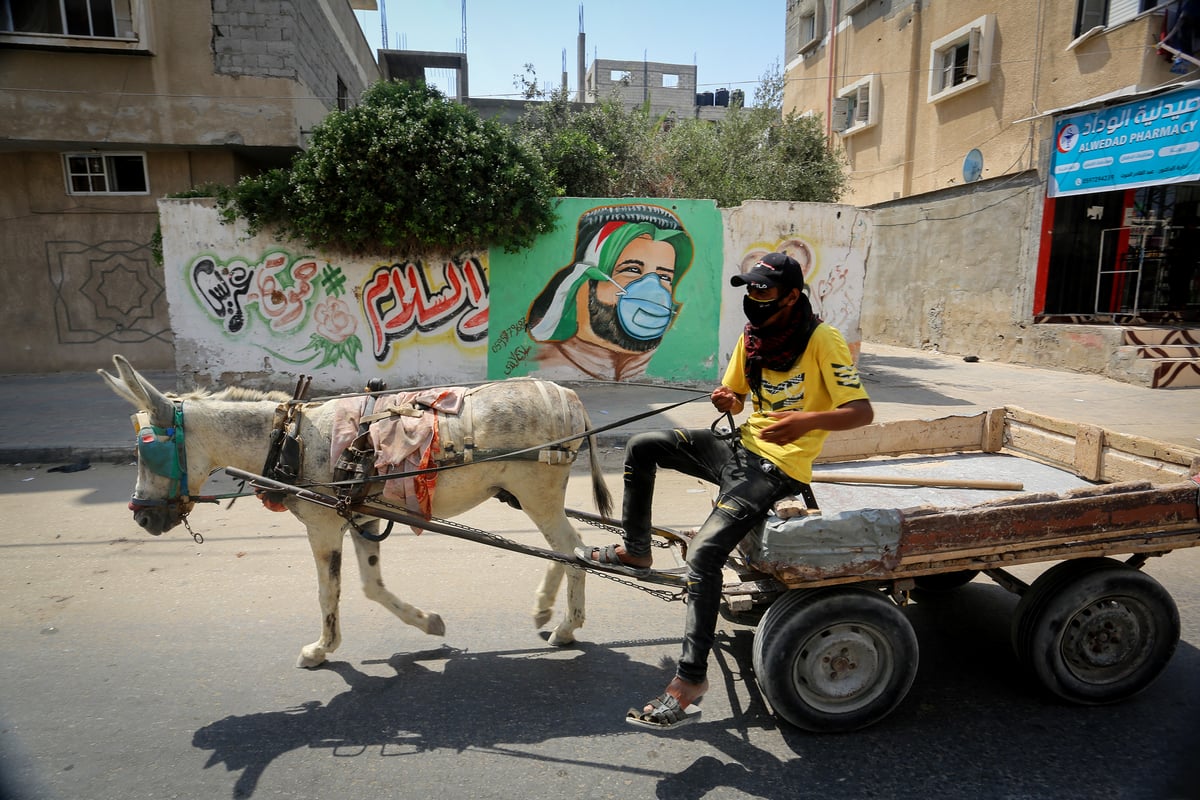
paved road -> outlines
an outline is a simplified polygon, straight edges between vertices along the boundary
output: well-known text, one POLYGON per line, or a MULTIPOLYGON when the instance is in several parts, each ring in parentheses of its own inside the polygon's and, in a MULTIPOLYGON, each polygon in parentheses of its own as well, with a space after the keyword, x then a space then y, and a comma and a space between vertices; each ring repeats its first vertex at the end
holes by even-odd
MULTIPOLYGON (((11 796, 99 800, 136 798, 622 798, 1024 798, 1194 800, 1200 793, 1200 548, 1175 553, 1146 567, 1170 589, 1180 607, 1184 637, 1167 671, 1148 691, 1121 705, 1096 708, 1065 706, 1047 698, 1019 674, 1007 641, 1014 598, 990 583, 974 582, 946 602, 917 603, 907 609, 922 646, 917 684, 895 713, 871 729, 838 737, 800 733, 769 716, 750 673, 751 628, 722 621, 703 721, 670 735, 654 735, 623 724, 624 709, 662 689, 677 651, 683 609, 628 587, 590 578, 588 621, 577 648, 552 649, 533 631, 528 613, 542 564, 534 559, 432 534, 395 533, 384 549, 384 576, 402 597, 446 617, 446 637, 426 637, 360 596, 351 566, 343 597, 344 645, 321 670, 295 670, 297 650, 319 632, 315 580, 306 541, 289 515, 270 513, 248 501, 197 510, 192 523, 208 540, 197 546, 182 529, 154 539, 137 531, 125 506, 134 475, 129 466, 99 465, 73 474, 48 473, 37 467, 0 467, 0 623, 9 662, 0 691, 0 745, 11 796)), ((693 481, 663 477, 656 500, 656 522, 686 528, 701 520, 709 498, 693 481)), ((462 520, 531 543, 541 543, 522 516, 496 502, 462 520)), ((584 481, 572 478, 569 504, 590 509, 584 481)), ((590 532, 587 542, 608 542, 606 533, 590 532)))

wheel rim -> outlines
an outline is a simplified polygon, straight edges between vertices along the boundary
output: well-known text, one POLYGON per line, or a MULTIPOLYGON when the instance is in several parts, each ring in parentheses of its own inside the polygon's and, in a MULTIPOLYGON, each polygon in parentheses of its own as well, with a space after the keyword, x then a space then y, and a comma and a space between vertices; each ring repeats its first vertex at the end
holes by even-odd
POLYGON ((792 677, 797 691, 808 704, 824 712, 845 713, 867 705, 885 690, 888 676, 892 673, 894 660, 891 648, 885 636, 876 628, 860 623, 845 623, 826 627, 810 636, 799 649, 793 666, 792 677))
POLYGON ((1070 619, 1064 629, 1060 645, 1065 665, 1078 679, 1093 684, 1113 683, 1127 677, 1138 669, 1148 656, 1146 637, 1153 628, 1151 613, 1145 604, 1133 597, 1105 597, 1085 606, 1070 619))

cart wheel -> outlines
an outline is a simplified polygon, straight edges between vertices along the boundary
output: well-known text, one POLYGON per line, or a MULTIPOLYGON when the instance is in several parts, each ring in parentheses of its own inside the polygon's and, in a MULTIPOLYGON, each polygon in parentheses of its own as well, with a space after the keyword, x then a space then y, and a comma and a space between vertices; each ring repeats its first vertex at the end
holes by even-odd
POLYGON ((1169 593, 1153 577, 1112 559, 1092 558, 1061 563, 1039 578, 1018 604, 1013 637, 1019 659, 1049 691, 1066 700, 1082 704, 1104 704, 1126 699, 1147 687, 1162 672, 1175 650, 1180 634, 1179 612, 1169 593))
POLYGON ((940 594, 950 592, 968 584, 980 573, 976 570, 962 570, 958 571, 925 575, 914 578, 915 588, 929 594, 940 594))
POLYGON ((918 647, 916 636, 905 615, 880 592, 849 586, 788 593, 769 607, 754 637, 753 664, 759 686, 777 714, 800 728, 820 732, 845 732, 865 727, 887 716, 905 697, 917 673, 918 647))

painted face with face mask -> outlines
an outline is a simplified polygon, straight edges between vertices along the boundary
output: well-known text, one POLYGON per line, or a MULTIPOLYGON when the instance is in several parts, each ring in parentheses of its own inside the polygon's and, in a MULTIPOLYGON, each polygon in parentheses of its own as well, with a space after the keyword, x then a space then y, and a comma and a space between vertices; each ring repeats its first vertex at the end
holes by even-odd
POLYGON ((642 349, 627 340, 642 343, 657 342, 668 328, 676 311, 672 293, 675 251, 669 243, 640 236, 629 243, 622 252, 610 278, 597 269, 587 271, 588 277, 598 280, 591 303, 612 309, 611 314, 591 306, 591 326, 594 333, 610 340, 631 350, 642 349), (614 316, 620 332, 608 330, 601 317, 614 316))

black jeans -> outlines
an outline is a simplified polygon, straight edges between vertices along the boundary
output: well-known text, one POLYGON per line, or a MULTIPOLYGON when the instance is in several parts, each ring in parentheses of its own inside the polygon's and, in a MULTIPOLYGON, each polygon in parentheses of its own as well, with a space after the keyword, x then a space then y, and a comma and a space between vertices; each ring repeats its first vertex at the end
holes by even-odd
POLYGON ((805 485, 789 477, 770 461, 746 451, 737 440, 720 440, 708 429, 674 429, 637 434, 628 441, 624 470, 623 524, 625 549, 631 556, 650 556, 651 504, 657 467, 667 467, 718 485, 720 490, 716 505, 688 546, 687 607, 683 648, 677 671, 678 677, 697 684, 705 679, 709 654, 712 648, 721 597, 724 563, 742 538, 764 519, 777 500, 799 493, 805 485))

